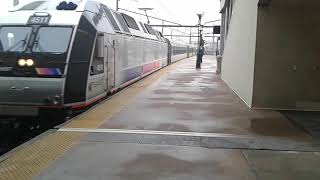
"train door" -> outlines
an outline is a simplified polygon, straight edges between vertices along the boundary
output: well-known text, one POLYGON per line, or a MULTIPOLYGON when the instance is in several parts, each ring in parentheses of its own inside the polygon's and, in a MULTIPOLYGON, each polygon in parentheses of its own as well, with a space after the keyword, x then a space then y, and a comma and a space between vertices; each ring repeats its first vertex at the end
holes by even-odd
POLYGON ((105 67, 105 63, 107 56, 106 57, 106 52, 104 49, 105 44, 104 41, 104 35, 102 34, 98 34, 95 45, 90 67, 90 70, 88 79, 87 94, 87 98, 88 100, 96 97, 105 93, 106 93, 107 87, 106 82, 105 84, 105 79, 107 79, 107 75, 105 67))
POLYGON ((106 42, 105 46, 107 50, 107 59, 106 63, 107 75, 107 80, 106 85, 107 83, 107 89, 110 90, 115 87, 115 41, 112 36, 108 35, 105 35, 105 42, 106 42))

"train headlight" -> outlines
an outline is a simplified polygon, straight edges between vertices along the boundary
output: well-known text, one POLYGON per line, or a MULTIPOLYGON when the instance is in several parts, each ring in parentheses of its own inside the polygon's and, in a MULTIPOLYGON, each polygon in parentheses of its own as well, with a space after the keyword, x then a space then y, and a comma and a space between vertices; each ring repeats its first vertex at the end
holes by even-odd
POLYGON ((34 61, 31 59, 27 59, 26 61, 26 65, 30 67, 34 65, 34 61))
POLYGON ((26 65, 27 63, 28 62, 24 59, 19 59, 18 61, 18 65, 22 67, 26 65))

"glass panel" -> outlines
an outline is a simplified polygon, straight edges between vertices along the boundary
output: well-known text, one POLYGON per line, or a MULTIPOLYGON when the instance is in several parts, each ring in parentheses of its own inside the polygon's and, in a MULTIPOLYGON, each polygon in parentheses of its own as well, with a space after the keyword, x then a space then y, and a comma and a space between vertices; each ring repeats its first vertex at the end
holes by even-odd
POLYGON ((121 14, 117 13, 113 13, 117 16, 116 17, 122 28, 125 32, 130 33, 130 30, 129 30, 127 25, 121 14))
POLYGON ((141 22, 139 22, 142 28, 145 33, 148 33, 145 27, 144 28, 144 24, 141 22))
POLYGON ((1 27, 0 32, 0 51, 20 52, 24 51, 25 50, 30 36, 32 31, 32 28, 30 27, 1 27))
POLYGON ((108 8, 104 7, 104 10, 113 27, 115 31, 121 31, 120 28, 114 18, 111 12, 108 8))
POLYGON ((173 49, 173 55, 178 55, 187 53, 187 47, 182 47, 174 46, 173 49))
POLYGON ((156 36, 158 40, 162 40, 158 31, 153 31, 155 32, 155 36, 156 36))
POLYGON ((34 53, 35 52, 42 52, 59 53, 63 53, 67 51, 71 37, 72 31, 74 29, 67 27, 41 27, 37 35, 35 44, 33 48, 34 53))
POLYGON ((136 30, 140 30, 135 20, 135 19, 130 16, 123 13, 121 13, 125 20, 128 26, 129 27, 136 30))
POLYGON ((152 27, 146 24, 145 25, 146 29, 148 30, 149 34, 155 35, 155 33, 152 27))

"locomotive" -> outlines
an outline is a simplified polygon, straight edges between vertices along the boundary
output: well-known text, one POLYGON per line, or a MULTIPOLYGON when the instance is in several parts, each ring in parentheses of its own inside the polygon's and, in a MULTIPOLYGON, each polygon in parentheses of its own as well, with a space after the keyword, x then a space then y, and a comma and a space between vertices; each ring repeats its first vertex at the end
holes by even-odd
POLYGON ((176 44, 165 38, 160 32, 155 30, 147 24, 137 21, 129 15, 112 10, 107 6, 97 1, 81 1, 73 3, 46 1, 41 0, 29 3, 15 10, 0 18, 0 116, 38 116, 41 109, 55 109, 72 110, 86 107, 114 92, 178 60, 195 55, 196 48, 187 44, 176 44))

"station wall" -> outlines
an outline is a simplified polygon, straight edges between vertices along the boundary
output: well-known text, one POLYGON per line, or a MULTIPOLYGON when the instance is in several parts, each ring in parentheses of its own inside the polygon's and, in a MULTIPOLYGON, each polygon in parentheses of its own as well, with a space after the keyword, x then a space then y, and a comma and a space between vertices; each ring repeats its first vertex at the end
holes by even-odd
POLYGON ((252 104, 254 69, 255 54, 256 40, 257 20, 258 8, 258 0, 237 0, 234 4, 233 9, 233 13, 230 22, 225 44, 226 44, 223 55, 222 66, 222 72, 221 76, 224 81, 233 89, 236 94, 243 99, 250 108, 252 104))
MULTIPOLYGON (((253 108, 291 109, 300 110, 320 110, 320 32, 320 20, 319 3, 315 1, 311 4, 301 0, 296 0, 291 4, 287 1, 282 0, 280 4, 272 3, 267 7, 260 7, 258 13, 257 44, 256 46, 254 82, 253 108)), ((235 68, 240 65, 234 65, 235 68)))

